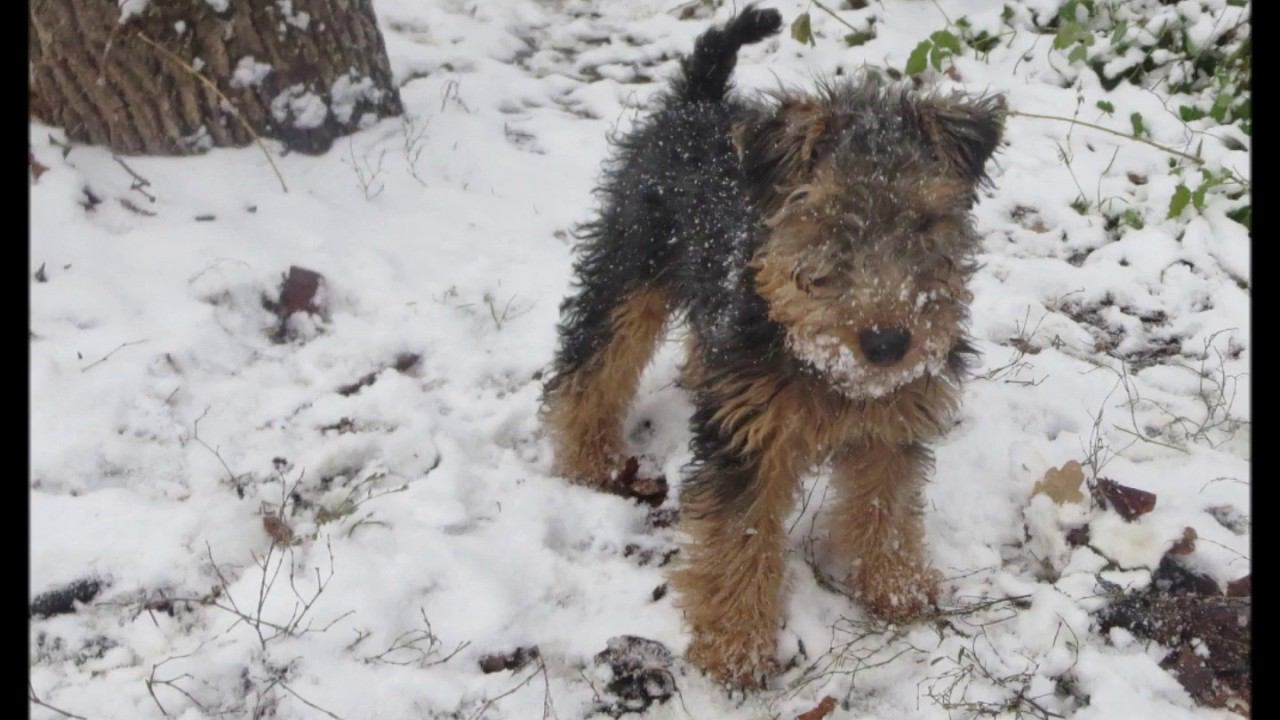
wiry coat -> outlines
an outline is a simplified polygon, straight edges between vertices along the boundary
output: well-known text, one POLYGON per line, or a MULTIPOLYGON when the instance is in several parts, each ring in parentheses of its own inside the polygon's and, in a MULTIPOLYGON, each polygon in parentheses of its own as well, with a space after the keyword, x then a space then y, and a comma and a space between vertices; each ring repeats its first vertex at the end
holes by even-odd
POLYGON ((706 32, 653 113, 618 141, 600 189, 601 214, 581 230, 575 290, 562 306, 561 343, 544 393, 559 471, 581 482, 604 486, 620 460, 621 423, 639 378, 671 314, 687 319, 691 340, 684 376, 694 395, 693 462, 682 492, 683 527, 694 539, 674 580, 695 634, 689 657, 723 679, 747 685, 770 666, 779 613, 785 519, 801 472, 832 457, 842 497, 830 531, 834 542, 852 554, 858 592, 880 614, 902 618, 920 610, 930 583, 919 516, 919 488, 932 460, 922 443, 945 431, 970 347, 964 332, 976 239, 968 214, 1001 131, 1002 101, 919 95, 864 79, 823 85, 816 94, 782 93, 750 100, 727 94, 737 49, 776 33, 782 21, 776 12, 749 8, 723 28, 706 32))

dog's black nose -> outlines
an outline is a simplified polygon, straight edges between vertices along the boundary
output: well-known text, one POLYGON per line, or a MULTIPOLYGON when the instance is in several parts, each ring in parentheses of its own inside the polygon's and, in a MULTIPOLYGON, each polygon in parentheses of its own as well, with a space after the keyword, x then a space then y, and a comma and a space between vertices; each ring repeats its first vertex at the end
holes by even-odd
POLYGON ((903 359, 909 349, 911 338, 910 333, 900 328, 863 330, 858 337, 860 346, 867 360, 875 365, 885 367, 894 365, 903 359))

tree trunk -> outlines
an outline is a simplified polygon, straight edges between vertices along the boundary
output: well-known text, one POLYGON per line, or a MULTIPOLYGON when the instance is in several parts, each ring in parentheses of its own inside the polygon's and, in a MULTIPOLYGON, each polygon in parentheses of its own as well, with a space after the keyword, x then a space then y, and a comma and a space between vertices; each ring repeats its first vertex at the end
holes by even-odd
POLYGON ((401 113, 401 104, 370 0, 122 0, 34 0, 28 5, 31 114, 45 122, 63 127, 70 139, 104 145, 124 154, 192 154, 217 146, 243 146, 253 141, 253 134, 279 139, 287 148, 308 153, 325 152, 335 139, 375 119, 401 113))

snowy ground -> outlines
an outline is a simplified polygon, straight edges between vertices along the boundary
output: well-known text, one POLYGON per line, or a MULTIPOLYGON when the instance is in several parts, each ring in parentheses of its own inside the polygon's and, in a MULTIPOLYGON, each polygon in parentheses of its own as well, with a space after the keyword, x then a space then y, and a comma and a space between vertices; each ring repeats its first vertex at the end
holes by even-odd
MULTIPOLYGON (((1201 538, 1187 562, 1222 583, 1249 574, 1249 237, 1219 193, 1173 220, 1165 218, 1176 183, 1165 154, 1149 146, 1057 122, 1015 117, 976 218, 985 242, 971 328, 985 357, 957 428, 940 446, 927 523, 934 563, 947 575, 944 621, 887 629, 819 581, 804 556, 826 480, 810 477, 792 532, 789 602, 779 659, 793 666, 765 691, 728 695, 678 658, 689 640, 671 596, 658 590, 679 536, 634 502, 572 487, 550 474, 549 445, 535 418, 540 373, 552 355, 557 307, 569 283, 569 228, 589 217, 592 187, 612 129, 625 128, 708 21, 704 7, 682 20, 674 2, 378 0, 375 4, 408 114, 340 141, 326 157, 277 156, 287 195, 259 149, 218 150, 194 159, 127 158, 146 188, 101 148, 61 149, 61 130, 31 124, 32 153, 48 169, 31 183, 31 597, 89 577, 100 591, 76 612, 32 620, 29 643, 32 689, 42 702, 86 718, 180 717, 379 718, 581 718, 609 695, 610 670, 592 660, 617 635, 649 637, 671 649, 677 696, 646 711, 650 718, 791 718, 834 696, 839 718, 970 717, 981 702, 1000 706, 1021 690, 1046 711, 1077 718, 1235 718, 1197 705, 1160 662, 1162 648, 1094 625, 1101 580, 1139 588, 1186 526, 1201 538), (1158 497, 1156 509, 1134 521, 1032 493, 1045 472, 1070 461, 1158 497), (264 305, 293 265, 324 274, 324 316, 294 316, 285 343, 273 341, 276 318, 264 305), (1117 196, 1144 219, 1143 229, 1107 228, 1097 210, 1081 215, 1070 204, 1117 196), (483 674, 479 658, 536 644, 542 656, 519 669, 483 674), (1067 544, 1064 527, 1089 522, 1091 548, 1067 544)), ((1188 130, 1154 93, 1124 84, 1109 92, 1047 52, 1053 36, 1030 32, 1030 14, 1053 15, 1060 1, 1014 4, 1019 31, 980 61, 970 53, 953 60, 961 88, 1002 92, 1017 111, 1071 115, 1126 131, 1129 113, 1142 112, 1155 142, 1185 147, 1188 130), (1114 118, 1094 108, 1102 98, 1116 106, 1114 118)), ((887 0, 839 15, 858 28, 877 16, 875 40, 848 49, 842 24, 813 8, 814 46, 783 36, 743 51, 738 85, 757 90, 871 63, 902 67, 919 40, 960 16, 998 33, 1002 5, 974 0, 887 0)), ((647 375, 630 422, 633 446, 675 481, 687 459, 687 400, 675 386, 677 330, 647 375)), ((1248 152, 1208 142, 1204 156, 1248 174, 1248 152)), ((808 3, 777 1, 788 25, 808 3)), ((1204 2, 1231 23, 1243 9, 1204 2)), ((33 718, 63 717, 33 703, 33 718)))

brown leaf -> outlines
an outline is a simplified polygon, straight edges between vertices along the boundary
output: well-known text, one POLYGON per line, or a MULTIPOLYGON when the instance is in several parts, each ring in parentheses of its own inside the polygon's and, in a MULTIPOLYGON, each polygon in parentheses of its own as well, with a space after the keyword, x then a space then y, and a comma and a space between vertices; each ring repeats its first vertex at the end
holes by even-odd
POLYGON ((281 518, 277 515, 273 514, 268 514, 263 516, 263 525, 264 529, 271 538, 278 543, 284 545, 291 545, 294 539, 294 533, 291 527, 281 518))
POLYGON ((398 372, 405 373, 414 367, 420 360, 420 355, 415 353, 400 353, 396 358, 393 366, 398 372))
POLYGON ((1182 536, 1171 548, 1168 552, 1178 555, 1188 555, 1195 551, 1195 542, 1198 536, 1195 530, 1190 527, 1185 527, 1182 536))
POLYGON ((1037 482, 1033 490, 1033 495, 1045 494, 1058 504, 1083 502, 1084 496, 1080 489, 1085 480, 1080 464, 1075 461, 1071 461, 1059 468, 1052 468, 1047 471, 1041 481, 1037 482))
POLYGON ((665 502, 669 488, 665 477, 661 476, 649 478, 639 476, 639 460, 633 456, 627 459, 623 469, 606 487, 608 491, 623 497, 631 498, 655 508, 660 506, 665 502))
POLYGON ((29 166, 34 180, 38 181, 43 174, 49 170, 48 166, 44 165, 37 160, 33 153, 29 152, 29 166))
POLYGON ((1087 546, 1090 541, 1090 530, 1087 524, 1069 530, 1066 534, 1066 539, 1069 544, 1073 546, 1087 546))
POLYGON ((1008 345, 1025 354, 1034 355, 1039 353, 1042 349, 1032 344, 1028 339, 1020 337, 1016 337, 1009 340, 1008 345))
POLYGON ((484 656, 478 661, 482 672, 487 674, 507 670, 517 671, 524 667, 531 661, 540 657, 540 649, 536 646, 523 646, 506 653, 497 653, 484 656))
POLYGON ((1174 594, 1188 594, 1202 596, 1219 596, 1223 593, 1215 580, 1207 575, 1195 572, 1187 567, 1171 553, 1167 553, 1152 574, 1152 584, 1158 591, 1174 594))
POLYGON ((657 529, 670 527, 679 521, 679 512, 678 508, 656 508, 651 510, 646 517, 646 523, 650 528, 657 529))
POLYGON ((1148 182, 1148 178, 1145 176, 1130 172, 1127 176, 1130 182, 1136 185, 1144 185, 1148 182))
POLYGON ((276 312, 283 320, 294 313, 303 311, 317 314, 320 310, 316 303, 316 295, 323 279, 322 275, 316 272, 295 266, 291 266, 282 286, 279 300, 276 306, 276 312))
POLYGON ((1236 535, 1245 535, 1249 529, 1249 523, 1248 518, 1235 507, 1228 504, 1211 506, 1205 510, 1221 525, 1236 535))
POLYGON ((1227 586, 1227 595, 1230 597, 1251 597, 1251 575, 1246 575, 1236 580, 1229 582, 1227 586))
POLYGON ((1125 486, 1108 479, 1100 478, 1097 483, 1096 488, 1097 495, 1108 503, 1127 521, 1131 521, 1150 512, 1155 508, 1157 496, 1153 493, 1125 486))
POLYGON ((796 717, 796 720, 822 720, 830 715, 834 710, 836 706, 836 700, 830 696, 826 696, 812 709, 796 717))

